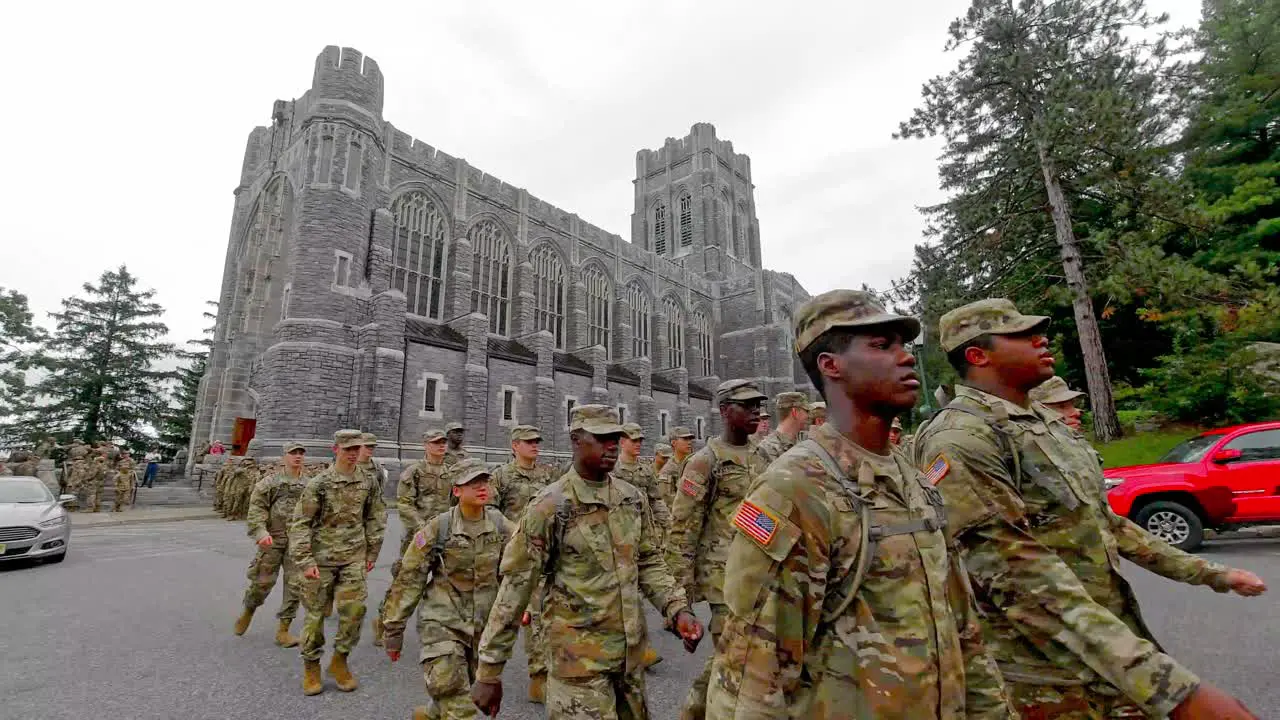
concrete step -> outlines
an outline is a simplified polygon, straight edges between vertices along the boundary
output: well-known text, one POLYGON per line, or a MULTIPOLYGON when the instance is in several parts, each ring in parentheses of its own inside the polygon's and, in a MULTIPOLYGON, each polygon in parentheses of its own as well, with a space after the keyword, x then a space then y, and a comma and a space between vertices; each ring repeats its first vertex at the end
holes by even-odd
MULTIPOLYGON (((155 506, 180 507, 197 507, 208 506, 210 501, 199 492, 189 486, 173 486, 163 487, 158 485, 153 488, 138 487, 134 507, 155 506)), ((105 505, 113 503, 115 495, 114 486, 108 486, 103 488, 100 504, 105 505)))

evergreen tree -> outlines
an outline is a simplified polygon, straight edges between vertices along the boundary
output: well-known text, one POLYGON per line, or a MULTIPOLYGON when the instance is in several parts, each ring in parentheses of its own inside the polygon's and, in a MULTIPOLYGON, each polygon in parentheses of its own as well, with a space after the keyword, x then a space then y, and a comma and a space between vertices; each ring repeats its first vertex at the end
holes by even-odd
POLYGON ((10 446, 21 444, 26 438, 20 433, 12 433, 13 428, 9 423, 14 421, 23 408, 31 403, 30 390, 26 378, 28 370, 39 365, 39 355, 34 351, 43 338, 43 332, 34 324, 27 297, 23 294, 11 289, 0 288, 0 423, 0 443, 10 446))
MULTIPOLYGON (((210 325, 203 331, 204 337, 188 342, 194 349, 181 350, 176 353, 186 364, 177 371, 177 380, 160 433, 161 442, 167 453, 173 453, 189 444, 197 403, 200 383, 205 373, 211 348, 214 326, 210 325)), ((211 322, 216 320, 216 313, 206 312, 202 315, 211 322)), ((216 301, 208 301, 208 305, 217 308, 216 301)))

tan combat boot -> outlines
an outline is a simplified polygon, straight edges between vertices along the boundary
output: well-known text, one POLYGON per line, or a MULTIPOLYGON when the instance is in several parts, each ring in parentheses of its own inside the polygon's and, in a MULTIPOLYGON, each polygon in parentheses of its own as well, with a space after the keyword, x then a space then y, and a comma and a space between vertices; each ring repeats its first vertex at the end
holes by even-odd
POLYGON ((642 667, 646 670, 663 661, 663 659, 650 644, 645 649, 641 663, 642 667))
POLYGON ((373 640, 373 645, 376 647, 384 647, 384 627, 380 617, 376 617, 372 620, 373 640))
POLYGON ((304 661, 304 671, 302 684, 304 695, 310 696, 320 694, 323 690, 323 686, 319 661, 304 661))
POLYGON ((432 717, 427 706, 418 706, 413 709, 412 720, 432 720, 432 717))
POLYGON ((528 694, 529 701, 536 704, 545 704, 545 692, 547 677, 545 673, 530 675, 530 680, 528 694))
POLYGON ((245 608, 237 619, 234 626, 234 632, 237 636, 241 636, 246 632, 249 627, 255 611, 255 609, 245 608))
POLYGON ((289 633, 291 621, 286 619, 280 619, 275 638, 275 643, 281 647, 288 648, 296 647, 299 643, 298 638, 289 633))
POLYGON ((335 653, 328 667, 328 673, 334 680, 339 690, 346 692, 351 692, 358 688, 358 681, 350 671, 347 664, 347 657, 345 654, 335 653))

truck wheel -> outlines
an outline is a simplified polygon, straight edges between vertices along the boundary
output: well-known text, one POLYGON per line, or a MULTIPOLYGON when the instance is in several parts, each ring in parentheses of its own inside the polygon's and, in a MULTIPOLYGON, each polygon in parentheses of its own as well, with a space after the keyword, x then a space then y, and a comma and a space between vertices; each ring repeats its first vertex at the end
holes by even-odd
POLYGON ((1203 524, 1198 515, 1191 509, 1179 502, 1161 500, 1149 503, 1140 509, 1134 519, 1136 524, 1162 540, 1184 551, 1192 551, 1200 547, 1203 541, 1203 524))

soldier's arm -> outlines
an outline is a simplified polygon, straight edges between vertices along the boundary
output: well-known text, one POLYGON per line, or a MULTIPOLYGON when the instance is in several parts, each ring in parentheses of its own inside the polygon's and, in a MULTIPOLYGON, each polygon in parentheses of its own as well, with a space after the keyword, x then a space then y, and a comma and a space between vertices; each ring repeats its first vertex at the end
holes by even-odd
POLYGON ((1116 516, 1106 504, 1106 512, 1110 517, 1112 534, 1116 539, 1121 556, 1152 572, 1175 581, 1196 585, 1206 585, 1220 593, 1226 593, 1231 589, 1227 579, 1229 568, 1183 551, 1161 540, 1126 518, 1116 516))
POLYGON ((712 453, 704 448, 689 459, 677 484, 671 511, 671 521, 667 542, 667 564, 677 583, 683 588, 693 588, 695 577, 694 568, 698 546, 708 506, 711 500, 708 496, 710 474, 712 470, 712 453))
POLYGON ((967 718, 978 720, 998 720, 1015 719, 1019 716, 1010 699, 1000 671, 983 641, 981 624, 974 595, 958 547, 949 554, 950 570, 948 577, 948 598, 952 608, 964 662, 964 675, 966 694, 965 709, 967 718))
POLYGON ((371 477, 369 481, 370 487, 364 509, 364 525, 366 544, 366 562, 376 562, 384 539, 386 524, 386 509, 381 486, 371 477))
POLYGON ((401 561, 401 571, 395 576, 386 600, 383 623, 385 634, 385 644, 388 649, 399 650, 402 646, 405 626, 421 599, 429 579, 427 562, 431 556, 438 519, 433 519, 424 527, 417 530, 401 561))
POLYGON ((423 525, 424 519, 420 516, 416 503, 418 488, 415 466, 409 466, 400 476, 397 488, 397 511, 402 525, 410 532, 414 531, 423 525))
MULTIPOLYGON (((646 507, 642 507, 641 518, 641 530, 637 554, 638 581, 642 592, 667 620, 672 620, 679 611, 691 608, 682 586, 678 585, 667 566, 661 547, 662 532, 653 513, 646 507)), ((641 503, 647 504, 645 497, 640 495, 641 503)))
POLYGON ((504 550, 500 571, 503 578, 480 639, 476 680, 482 682, 500 680, 506 662, 512 653, 523 613, 541 579, 554 522, 555 499, 551 494, 543 492, 533 501, 522 515, 514 533, 504 550))
POLYGON ((312 531, 314 520, 321 510, 317 491, 318 483, 314 478, 303 489, 291 517, 289 524, 289 550, 297 567, 304 571, 316 565, 312 551, 312 531))
POLYGON ((923 439, 919 454, 922 470, 943 458, 947 468, 936 484, 946 500, 949 533, 963 545, 965 564, 976 591, 988 597, 1029 641, 1038 647, 1061 646, 1153 715, 1163 718, 1199 686, 1199 678, 1137 634, 1106 608, 1095 602, 1069 566, 1051 549, 1041 544, 1030 532, 1024 508, 992 432, 984 426, 963 424, 940 430, 923 439))
POLYGON ((271 500, 271 494, 268 488, 270 480, 265 478, 256 483, 250 498, 246 521, 248 534, 256 543, 271 534, 267 531, 271 500))
POLYGON ((662 495, 656 473, 649 469, 645 492, 650 511, 658 528, 669 528, 671 517, 670 511, 662 495))

